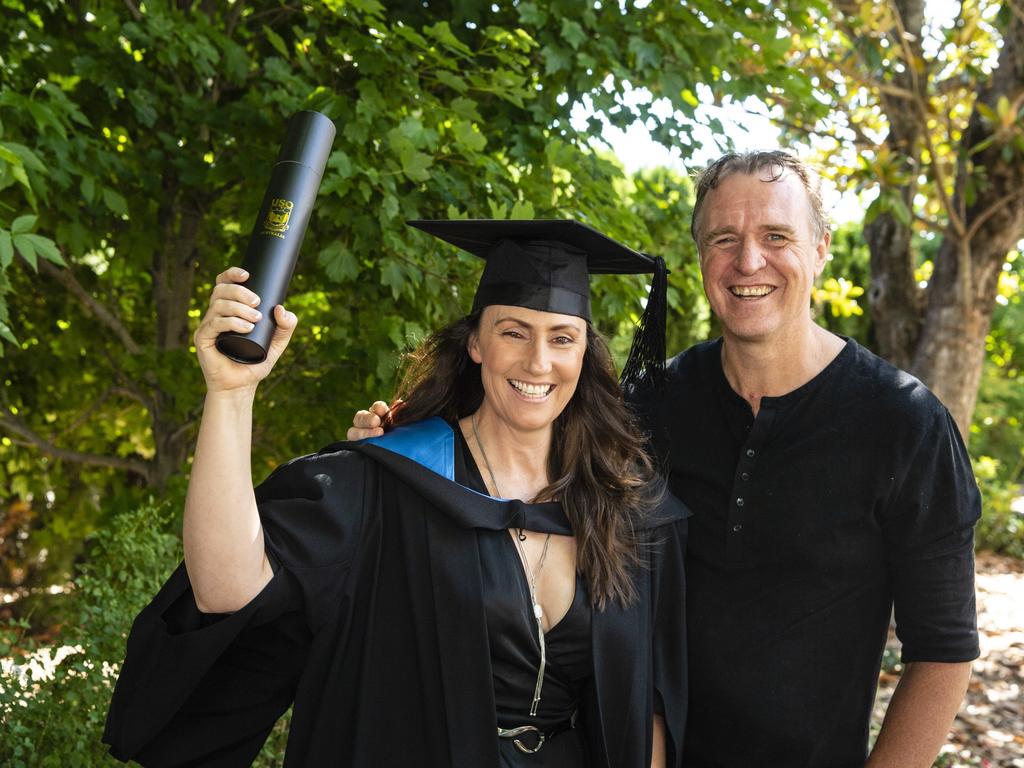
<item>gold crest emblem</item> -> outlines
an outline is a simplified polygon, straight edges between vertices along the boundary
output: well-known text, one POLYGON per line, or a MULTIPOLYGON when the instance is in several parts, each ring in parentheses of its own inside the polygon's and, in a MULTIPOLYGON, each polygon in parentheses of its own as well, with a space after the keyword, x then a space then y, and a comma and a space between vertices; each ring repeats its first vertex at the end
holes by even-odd
POLYGON ((288 223, 294 205, 292 201, 281 198, 272 198, 269 210, 263 224, 264 233, 281 236, 288 230, 288 223))

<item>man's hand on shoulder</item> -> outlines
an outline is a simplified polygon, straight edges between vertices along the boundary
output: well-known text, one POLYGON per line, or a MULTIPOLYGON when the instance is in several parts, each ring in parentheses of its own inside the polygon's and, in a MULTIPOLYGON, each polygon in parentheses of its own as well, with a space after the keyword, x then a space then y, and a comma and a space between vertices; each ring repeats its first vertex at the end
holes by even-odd
POLYGON ((347 440, 354 441, 384 435, 383 423, 390 410, 388 404, 382 401, 375 401, 368 410, 360 410, 355 413, 352 426, 347 432, 347 440))

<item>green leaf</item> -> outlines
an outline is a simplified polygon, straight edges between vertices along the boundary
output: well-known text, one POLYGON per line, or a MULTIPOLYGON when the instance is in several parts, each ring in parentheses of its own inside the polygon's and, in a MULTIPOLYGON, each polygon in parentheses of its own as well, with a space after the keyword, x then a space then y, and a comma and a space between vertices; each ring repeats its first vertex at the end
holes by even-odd
POLYGON ((466 56, 472 56, 472 51, 454 35, 447 21, 440 21, 432 25, 423 27, 423 32, 451 50, 456 51, 466 56))
POLYGON ((458 97, 452 100, 449 106, 455 114, 467 120, 472 121, 481 122, 482 118, 478 110, 477 102, 469 98, 458 97))
POLYGON ((80 191, 84 200, 88 203, 92 203, 95 197, 95 178, 89 175, 83 175, 80 185, 80 191))
POLYGON ((509 215, 509 219, 535 219, 535 212, 532 203, 528 201, 516 201, 509 215))
POLYGON ((999 117, 994 110, 986 104, 980 101, 975 104, 975 109, 987 120, 994 123, 999 121, 999 117))
POLYGON ((353 174, 353 168, 352 161, 346 153, 340 150, 334 150, 331 154, 328 163, 328 167, 342 179, 350 178, 353 174))
POLYGON ((539 8, 536 3, 528 2, 519 4, 518 11, 520 20, 524 25, 542 28, 547 22, 547 13, 539 8))
MULTIPOLYGON (((19 343, 9 326, 4 322, 0 320, 0 337, 17 346, 19 343)), ((0 356, 2 356, 2 345, 0 345, 0 356)))
POLYGON ((400 158, 403 172, 410 180, 421 182, 429 180, 430 176, 428 170, 433 164, 433 157, 421 152, 407 149, 401 153, 400 158))
POLYGON ((400 210, 398 199, 394 195, 389 195, 384 198, 380 208, 380 219, 383 226, 390 221, 398 217, 400 210))
POLYGON ((632 37, 628 45, 628 49, 635 56, 636 68, 641 71, 648 69, 656 69, 660 65, 661 57, 660 49, 656 46, 638 37, 632 37))
POLYGON ((492 198, 488 198, 487 202, 490 212, 490 218, 497 220, 503 220, 507 218, 507 205, 496 201, 492 198))
POLYGON ((563 17, 561 27, 561 33, 562 37, 574 50, 578 50, 587 37, 581 25, 567 17, 563 17))
POLYGON ((880 194, 869 206, 865 213, 863 221, 865 226, 870 225, 879 215, 887 210, 887 206, 883 202, 883 195, 880 194))
POLYGON ((403 23, 398 23, 393 29, 396 34, 401 37, 419 47, 423 48, 427 48, 427 41, 417 32, 411 27, 403 23))
POLYGON ((905 226, 910 227, 912 220, 912 216, 909 209, 901 197, 897 195, 893 195, 890 204, 890 209, 894 217, 900 223, 905 226))
POLYGON ((551 45, 547 45, 542 50, 542 57, 545 61, 545 75, 549 76, 563 70, 568 70, 572 60, 572 55, 570 51, 551 45))
POLYGON ((30 231, 34 226, 37 220, 37 216, 29 214, 27 215, 22 215, 15 219, 11 226, 11 235, 18 235, 30 231))
POLYGON ((13 246, 10 232, 0 229, 0 275, 13 262, 13 246))
POLYGON ((13 142, 4 142, 0 144, 0 156, 8 161, 18 165, 24 165, 27 169, 43 173, 47 170, 45 165, 32 150, 24 145, 13 142))
POLYGON ((49 238, 36 234, 26 234, 21 236, 31 244, 35 252, 51 262, 61 266, 67 265, 54 241, 49 238))
POLYGON ((469 87, 465 80, 459 76, 446 70, 438 70, 435 75, 439 82, 451 88, 461 94, 466 93, 469 87))
POLYGON ((289 51, 283 39, 275 32, 264 24, 262 28, 267 39, 275 50, 282 55, 285 59, 289 59, 289 51))
POLYGON ((481 152, 485 148, 487 141, 483 134, 476 130, 471 123, 463 121, 457 121, 453 127, 453 131, 457 144, 473 153, 481 152))
POLYGON ((381 283, 391 288, 392 296, 396 300, 400 297, 402 290, 405 285, 405 279, 403 271, 400 264, 395 259, 388 259, 381 269, 381 283))
POLYGON ((38 271, 37 256, 31 240, 29 240, 27 235, 16 235, 12 238, 14 247, 26 262, 31 266, 34 271, 38 271))
POLYGON ((333 281, 341 283, 353 280, 359 275, 359 265, 355 256, 342 240, 334 240, 318 253, 318 261, 324 267, 328 277, 333 281))
POLYGON ((108 187, 104 187, 102 194, 103 200, 108 209, 118 215, 123 215, 127 213, 128 208, 126 199, 119 193, 108 187))
POLYGON ((375 16, 379 16, 384 13, 385 7, 377 0, 349 0, 349 4, 355 8, 365 13, 375 16))

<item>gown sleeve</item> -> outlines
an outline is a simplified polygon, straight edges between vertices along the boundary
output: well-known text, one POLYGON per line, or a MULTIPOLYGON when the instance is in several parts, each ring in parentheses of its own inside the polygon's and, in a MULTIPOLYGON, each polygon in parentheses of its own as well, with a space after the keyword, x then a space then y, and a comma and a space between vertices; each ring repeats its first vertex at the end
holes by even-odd
POLYGON ((653 529, 653 551, 651 559, 652 587, 654 711, 664 717, 667 738, 666 751, 666 766, 682 766, 682 752, 688 703, 685 579, 684 561, 688 526, 687 518, 653 529))
POLYGON ((115 688, 103 738, 117 759, 133 759, 146 766, 249 765, 273 726, 291 703, 304 668, 313 634, 330 618, 331 598, 343 590, 358 545, 369 462, 356 454, 338 450, 300 458, 280 467, 255 491, 268 555, 275 572, 270 582, 247 606, 232 614, 202 614, 196 606, 184 564, 180 565, 149 605, 137 616, 128 638, 126 657, 115 688))

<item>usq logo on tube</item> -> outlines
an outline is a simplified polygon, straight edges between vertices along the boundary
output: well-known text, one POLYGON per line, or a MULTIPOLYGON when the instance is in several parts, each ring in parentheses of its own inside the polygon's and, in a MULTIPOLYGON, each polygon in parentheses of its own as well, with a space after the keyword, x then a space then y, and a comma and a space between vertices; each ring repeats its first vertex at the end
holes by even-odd
POLYGON ((263 225, 263 233, 284 239, 284 233, 288 231, 288 224, 294 205, 292 201, 282 198, 273 198, 263 225))

